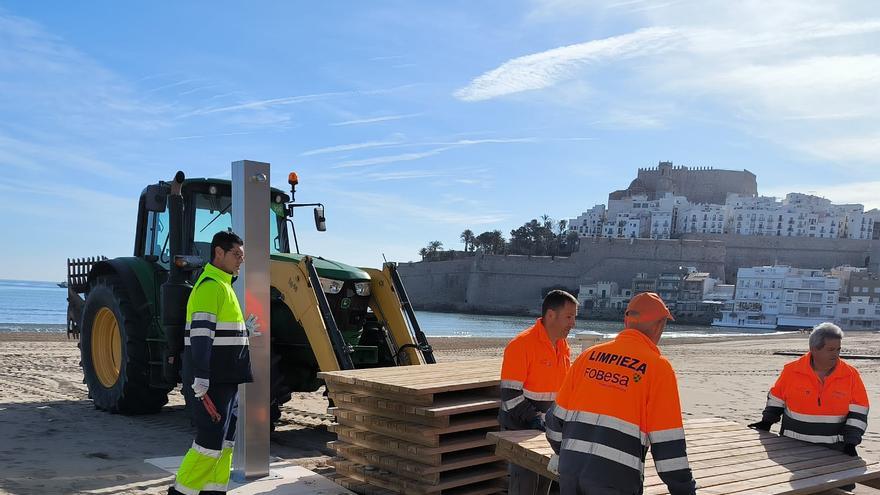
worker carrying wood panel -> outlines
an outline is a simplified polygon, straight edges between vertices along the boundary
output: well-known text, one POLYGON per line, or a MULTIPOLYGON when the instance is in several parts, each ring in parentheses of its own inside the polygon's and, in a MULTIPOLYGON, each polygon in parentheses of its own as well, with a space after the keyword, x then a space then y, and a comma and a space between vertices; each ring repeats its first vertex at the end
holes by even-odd
POLYGON ((660 297, 654 293, 641 293, 632 298, 625 313, 625 329, 612 341, 591 347, 580 355, 563 382, 554 404, 546 414, 546 436, 558 458, 554 457, 551 462, 559 473, 560 495, 625 494, 642 494, 643 475, 646 454, 649 444, 658 475, 667 486, 671 495, 694 495, 695 484, 687 457, 678 390, 675 374, 669 361, 661 355, 657 345, 671 314, 660 297))
MULTIPOLYGON (((510 430, 537 429, 543 431, 545 414, 551 406, 571 364, 570 351, 566 339, 575 322, 578 306, 577 299, 569 293, 561 290, 552 290, 545 296, 542 306, 542 315, 535 324, 515 337, 505 348, 501 374, 501 393, 502 405, 499 412, 499 422, 503 429, 510 430)), ((546 495, 549 491, 551 481, 525 468, 511 464, 509 495, 546 495)))

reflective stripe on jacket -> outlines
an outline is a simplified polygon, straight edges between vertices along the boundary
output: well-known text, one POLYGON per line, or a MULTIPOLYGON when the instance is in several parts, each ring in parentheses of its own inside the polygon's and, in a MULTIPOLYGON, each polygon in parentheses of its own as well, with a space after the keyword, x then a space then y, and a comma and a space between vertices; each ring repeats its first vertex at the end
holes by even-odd
POLYGON ((838 361, 832 373, 822 383, 811 367, 811 354, 807 353, 800 358, 785 365, 781 374, 768 394, 767 404, 763 414, 764 421, 775 422, 782 418, 781 434, 798 440, 829 445, 843 442, 855 445, 859 444, 867 428, 869 404, 865 387, 857 370, 842 360, 838 361))
POLYGON ((509 429, 529 429, 531 424, 540 413, 545 413, 553 403, 558 389, 571 365, 570 356, 570 349, 565 339, 559 339, 554 347, 550 340, 540 317, 534 325, 517 335, 505 348, 501 374, 501 396, 502 404, 499 413, 499 422, 502 427, 509 429))
POLYGON ((639 331, 627 328, 612 341, 594 346, 583 352, 574 363, 557 395, 556 403, 546 417, 546 437, 559 457, 560 488, 562 494, 575 494, 578 486, 596 486, 613 488, 623 493, 642 493, 644 460, 650 446, 658 475, 666 484, 671 495, 690 495, 695 493, 695 485, 687 458, 676 377, 670 364, 660 353, 655 344, 639 331))
POLYGON ((208 263, 197 281, 187 303, 187 315, 184 340, 186 357, 194 377, 207 378, 216 383, 243 383, 252 381, 247 331, 237 297, 231 285, 232 276, 208 263))

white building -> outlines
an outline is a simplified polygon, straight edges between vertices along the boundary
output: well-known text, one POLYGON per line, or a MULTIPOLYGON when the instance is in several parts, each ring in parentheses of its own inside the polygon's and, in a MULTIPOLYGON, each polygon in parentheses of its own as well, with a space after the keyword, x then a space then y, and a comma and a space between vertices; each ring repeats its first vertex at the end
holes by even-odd
POLYGON ((880 329, 880 301, 871 298, 867 296, 855 296, 846 301, 841 301, 837 306, 835 319, 838 325, 844 330, 873 330, 880 329))
POLYGON ((600 204, 595 206, 574 219, 569 220, 568 227, 569 231, 576 231, 580 237, 589 237, 594 238, 603 236, 602 230, 606 217, 605 205, 600 204))
POLYGON ((841 280, 822 270, 817 270, 790 268, 785 277, 783 302, 777 318, 777 323, 779 327, 802 328, 809 328, 826 321, 833 321, 840 294, 841 280))
POLYGON ((733 303, 729 303, 722 309, 722 317, 713 321, 712 326, 770 329, 776 328, 784 291, 784 282, 790 267, 786 266, 761 266, 763 267, 740 268, 737 273, 737 281, 733 303))
POLYGON ((695 205, 689 204, 680 208, 678 219, 678 227, 677 232, 682 233, 717 234, 722 234, 726 232, 727 228, 728 212, 726 207, 722 205, 698 204, 695 205))

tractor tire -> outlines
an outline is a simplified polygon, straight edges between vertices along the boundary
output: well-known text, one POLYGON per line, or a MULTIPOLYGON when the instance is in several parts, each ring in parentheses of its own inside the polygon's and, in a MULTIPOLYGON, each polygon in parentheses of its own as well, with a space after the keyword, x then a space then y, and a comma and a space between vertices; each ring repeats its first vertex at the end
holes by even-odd
POLYGON ((149 380, 148 322, 133 307, 126 291, 117 276, 106 276, 100 278, 91 288, 85 303, 81 325, 81 364, 89 394, 97 409, 124 414, 145 414, 156 413, 168 402, 167 389, 150 387, 149 380))
POLYGON ((271 430, 274 431, 276 423, 281 419, 281 406, 292 399, 291 389, 286 385, 285 380, 282 374, 281 363, 282 358, 280 354, 275 351, 276 346, 272 346, 272 351, 270 361, 270 395, 271 399, 270 406, 270 420, 271 430))

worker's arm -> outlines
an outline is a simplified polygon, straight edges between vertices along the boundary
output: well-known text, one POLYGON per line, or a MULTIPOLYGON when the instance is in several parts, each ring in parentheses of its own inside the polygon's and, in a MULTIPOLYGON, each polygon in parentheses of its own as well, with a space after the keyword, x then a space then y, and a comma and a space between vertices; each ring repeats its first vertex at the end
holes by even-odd
MULTIPOLYGON (((525 398, 523 389, 528 375, 529 369, 528 355, 524 345, 521 345, 517 342, 512 342, 505 350, 502 366, 500 391, 502 403, 501 411, 520 427, 527 427, 535 425, 540 419, 540 413, 535 407, 533 403, 525 398)), ((509 427, 513 425, 502 425, 509 427)))
POLYGON ((854 374, 849 410, 843 432, 845 444, 853 445, 854 446, 860 444, 867 427, 869 404, 868 397, 864 385, 858 372, 854 370, 854 374))
POLYGON ((657 473, 668 489, 671 495, 692 495, 696 493, 696 487, 689 464, 686 451, 686 446, 676 377, 669 362, 661 360, 650 388, 647 407, 647 422, 648 436, 657 473))
POLYGON ((778 379, 768 393, 766 405, 762 415, 762 422, 769 426, 779 421, 783 413, 785 406, 785 385, 787 381, 787 370, 784 368, 778 379))
POLYGON ((216 281, 208 279, 203 281, 192 291, 192 308, 191 321, 187 322, 187 335, 185 344, 191 348, 193 374, 195 378, 210 379, 210 366, 213 342, 216 330, 217 317, 222 301, 221 287, 216 281))

